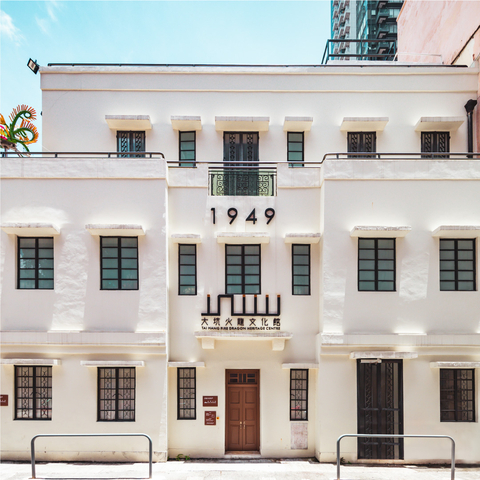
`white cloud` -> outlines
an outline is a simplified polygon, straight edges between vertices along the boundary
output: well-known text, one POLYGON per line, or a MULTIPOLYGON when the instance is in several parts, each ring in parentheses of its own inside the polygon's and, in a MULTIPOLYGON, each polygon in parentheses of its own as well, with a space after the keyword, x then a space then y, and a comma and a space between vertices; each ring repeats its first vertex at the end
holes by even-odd
POLYGON ((0 11, 0 35, 8 37, 11 40, 18 44, 22 36, 19 29, 15 26, 12 19, 8 14, 1 10, 0 11))
POLYGON ((38 26, 42 31, 44 33, 48 35, 50 33, 49 30, 48 20, 43 18, 39 18, 36 16, 35 15, 35 19, 38 26))
POLYGON ((51 0, 47 2, 46 5, 47 12, 51 20, 55 22, 57 21, 57 17, 56 16, 55 11, 58 7, 58 2, 55 0, 51 0))

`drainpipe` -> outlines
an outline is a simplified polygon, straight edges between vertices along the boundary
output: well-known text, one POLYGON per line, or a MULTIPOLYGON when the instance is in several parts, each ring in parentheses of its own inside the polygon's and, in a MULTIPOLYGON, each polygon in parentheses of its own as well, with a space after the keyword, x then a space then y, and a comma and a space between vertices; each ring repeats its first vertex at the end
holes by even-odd
MULTIPOLYGON (((477 100, 470 99, 472 100, 468 100, 464 107, 467 113, 467 118, 468 138, 468 152, 473 154, 473 110, 477 104, 477 100)), ((467 155, 468 158, 473 158, 473 155, 467 155)))

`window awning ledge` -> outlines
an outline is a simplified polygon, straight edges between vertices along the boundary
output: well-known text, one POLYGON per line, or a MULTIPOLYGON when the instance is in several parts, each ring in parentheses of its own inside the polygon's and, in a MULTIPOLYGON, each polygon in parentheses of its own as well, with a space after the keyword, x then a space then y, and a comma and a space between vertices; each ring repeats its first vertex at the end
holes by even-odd
POLYGON ((253 116, 215 116, 215 129, 218 131, 249 132, 264 132, 268 131, 270 118, 269 117, 253 116))
POLYGON ((457 130, 465 122, 464 117, 453 117, 439 116, 437 117, 421 117, 418 121, 415 126, 415 131, 447 131, 452 132, 457 130))
POLYGON ((259 331, 255 332, 233 331, 199 331, 195 333, 195 337, 201 340, 203 349, 215 349, 215 340, 244 340, 263 341, 267 340, 272 342, 272 351, 284 351, 285 341, 292 338, 292 334, 287 332, 273 332, 259 331))
POLYGON ((389 120, 389 117, 344 117, 341 125, 340 130, 344 132, 374 131, 383 131, 389 120))
POLYGON ((217 239, 217 243, 222 244, 228 243, 229 244, 268 244, 270 240, 269 234, 265 232, 217 232, 215 235, 217 239))
POLYGON ((27 236, 33 236, 38 237, 60 235, 60 229, 53 224, 45 223, 3 223, 0 227, 4 232, 10 235, 27 236))
POLYGON ((480 236, 480 225, 475 226, 447 225, 441 225, 432 232, 432 237, 440 237, 463 238, 472 238, 480 236))
POLYGON ((286 233, 284 239, 285 243, 290 244, 294 243, 297 244, 314 244, 319 243, 321 237, 321 233, 286 233))
POLYGON ((311 130, 311 126, 313 122, 313 117, 306 117, 286 116, 284 120, 283 130, 286 132, 305 132, 311 130))
POLYGON ((282 365, 282 369, 317 369, 319 368, 319 364, 315 363, 285 363, 283 364, 282 365))
POLYGON ((201 117, 199 116, 171 116, 171 120, 172 126, 174 130, 185 131, 198 131, 202 130, 201 117))
POLYGON ((170 237, 172 239, 173 243, 190 244, 199 244, 202 242, 201 237, 201 235, 197 234, 171 234, 170 237))
POLYGON ((399 238, 404 237, 411 231, 412 227, 408 226, 354 226, 350 233, 350 237, 369 237, 376 238, 374 237, 389 238, 399 238))
POLYGON ((86 367, 123 367, 121 366, 130 367, 145 367, 145 361, 130 361, 126 360, 116 361, 93 360, 91 361, 81 361, 80 364, 86 367))
POLYGON ((173 368, 188 368, 201 367, 205 367, 205 362, 168 362, 168 367, 173 368))
POLYGON ((62 364, 61 359, 48 359, 42 358, 44 359, 34 358, 5 358, 0 360, 0 364, 5 365, 36 365, 57 366, 62 364))
POLYGON ((110 129, 115 130, 143 131, 152 129, 152 126, 149 115, 105 115, 105 119, 110 129))
POLYGON ((85 228, 91 235, 112 236, 141 236, 145 235, 145 231, 141 225, 133 224, 86 224, 85 228))
POLYGON ((430 368, 457 368, 461 369, 470 368, 480 368, 480 362, 450 362, 440 361, 438 362, 430 362, 430 368))
POLYGON ((350 359, 411 359, 418 358, 418 352, 385 351, 356 351, 350 353, 350 359))

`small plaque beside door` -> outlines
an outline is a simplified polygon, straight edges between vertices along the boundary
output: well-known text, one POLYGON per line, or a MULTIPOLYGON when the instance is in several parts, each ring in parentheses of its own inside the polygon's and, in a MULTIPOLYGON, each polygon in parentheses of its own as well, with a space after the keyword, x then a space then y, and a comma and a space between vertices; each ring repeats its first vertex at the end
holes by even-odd
POLYGON ((2 395, 4 394, 0 395, 0 406, 8 406, 8 395, 2 395))
POLYGON ((205 425, 216 425, 216 411, 205 411, 205 425))
POLYGON ((203 406, 218 406, 218 396, 203 396, 203 406))

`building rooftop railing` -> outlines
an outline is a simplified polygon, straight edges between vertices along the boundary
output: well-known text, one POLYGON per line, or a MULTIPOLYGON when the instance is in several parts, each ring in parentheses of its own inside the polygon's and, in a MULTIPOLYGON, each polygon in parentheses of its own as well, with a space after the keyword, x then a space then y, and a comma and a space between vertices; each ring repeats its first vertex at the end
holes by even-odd
POLYGON ((375 39, 363 40, 344 38, 342 39, 328 39, 326 45, 322 59, 322 65, 326 65, 329 60, 366 60, 389 61, 395 61, 397 41, 393 39, 375 39), (352 47, 352 52, 347 52, 346 49, 352 47))
POLYGON ((160 152, 86 152, 29 152, 1 151, 1 157, 38 157, 38 156, 50 158, 67 157, 94 157, 117 158, 165 158, 164 154, 160 152))

